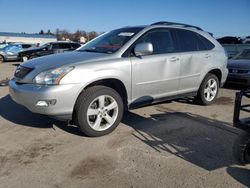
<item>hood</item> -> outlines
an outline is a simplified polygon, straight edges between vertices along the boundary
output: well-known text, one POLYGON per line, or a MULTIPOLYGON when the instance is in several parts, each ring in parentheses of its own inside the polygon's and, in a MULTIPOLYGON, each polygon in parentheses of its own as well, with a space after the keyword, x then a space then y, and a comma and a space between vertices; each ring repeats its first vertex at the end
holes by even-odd
POLYGON ((242 60, 244 59, 240 60, 232 60, 234 59, 230 60, 229 59, 227 67, 229 68, 242 69, 250 69, 250 60, 242 60))
POLYGON ((100 59, 103 60, 109 58, 110 58, 111 54, 98 53, 88 52, 81 52, 75 51, 73 52, 69 52, 50 55, 37 58, 28 61, 21 64, 21 66, 34 69, 28 74, 28 75, 21 79, 16 78, 19 82, 24 83, 32 83, 32 81, 35 76, 41 72, 57 68, 62 66, 71 65, 75 66, 79 64, 80 65, 89 63, 100 59))
POLYGON ((75 51, 73 52, 68 52, 56 54, 54 54, 33 59, 28 61, 24 63, 22 63, 22 66, 28 67, 30 68, 39 69, 39 71, 41 71, 56 68, 66 65, 70 65, 78 63, 82 63, 91 61, 110 56, 110 54, 99 53, 87 52, 81 52, 75 51))

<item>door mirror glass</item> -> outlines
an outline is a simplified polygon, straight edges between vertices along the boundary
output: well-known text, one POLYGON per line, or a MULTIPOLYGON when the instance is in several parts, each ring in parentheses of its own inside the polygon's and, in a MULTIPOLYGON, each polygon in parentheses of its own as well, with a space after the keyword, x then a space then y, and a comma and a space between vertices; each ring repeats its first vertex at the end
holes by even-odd
POLYGON ((153 47, 152 43, 144 42, 146 43, 140 43, 135 46, 134 51, 134 52, 136 56, 140 56, 151 55, 153 52, 153 47))

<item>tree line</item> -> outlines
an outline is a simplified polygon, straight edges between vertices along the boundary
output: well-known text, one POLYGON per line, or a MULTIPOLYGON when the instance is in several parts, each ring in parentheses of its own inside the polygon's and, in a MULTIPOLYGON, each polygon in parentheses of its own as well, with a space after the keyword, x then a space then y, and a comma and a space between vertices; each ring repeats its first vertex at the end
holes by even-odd
POLYGON ((97 32, 93 31, 89 32, 82 30, 78 30, 74 32, 69 32, 69 31, 65 29, 61 30, 62 29, 56 29, 55 32, 51 32, 49 29, 46 33, 44 30, 42 30, 38 33, 42 35, 44 35, 43 34, 56 36, 57 40, 68 40, 76 42, 80 42, 81 37, 84 37, 86 40, 86 42, 90 40, 91 40, 99 35, 97 32))

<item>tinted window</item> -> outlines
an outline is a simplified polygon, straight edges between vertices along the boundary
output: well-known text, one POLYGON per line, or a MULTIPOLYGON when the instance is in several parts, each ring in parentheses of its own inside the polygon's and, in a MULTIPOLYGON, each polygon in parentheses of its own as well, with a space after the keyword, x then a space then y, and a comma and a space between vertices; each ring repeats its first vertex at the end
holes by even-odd
POLYGON ((204 44, 200 38, 197 33, 190 31, 182 29, 176 29, 176 31, 178 39, 180 50, 181 52, 198 51, 207 50, 207 48, 205 44, 204 44))
POLYGON ((202 41, 205 46, 206 46, 207 50, 210 50, 214 48, 216 46, 214 44, 204 37, 198 34, 199 37, 202 41))
POLYGON ((76 49, 76 48, 80 47, 80 44, 76 43, 71 43, 72 48, 76 49))
POLYGON ((70 49, 71 47, 72 46, 68 43, 64 43, 60 44, 61 47, 59 48, 64 49, 70 49))
POLYGON ((32 45, 26 44, 22 44, 22 48, 30 48, 31 46, 32 45))
POLYGON ((54 43, 52 48, 55 49, 61 49, 60 43, 54 43))
POLYGON ((175 51, 175 47, 172 36, 171 31, 168 29, 156 29, 158 30, 154 30, 150 31, 147 33, 136 42, 136 44, 145 42, 149 42, 152 43, 153 47, 153 54, 160 54, 173 52, 175 51))

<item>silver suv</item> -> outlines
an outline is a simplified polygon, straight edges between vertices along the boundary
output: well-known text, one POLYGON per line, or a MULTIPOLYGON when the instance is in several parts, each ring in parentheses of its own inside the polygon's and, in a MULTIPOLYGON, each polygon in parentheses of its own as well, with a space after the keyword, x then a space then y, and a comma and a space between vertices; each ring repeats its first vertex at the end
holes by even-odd
POLYGON ((28 61, 22 64, 16 69, 14 78, 9 83, 10 94, 14 101, 27 107, 30 111, 55 117, 58 119, 71 120, 88 136, 100 136, 109 133, 115 129, 121 120, 125 110, 176 98, 187 96, 195 96, 198 102, 205 105, 210 104, 215 100, 220 86, 224 84, 228 73, 227 66, 227 57, 222 46, 208 33, 195 26, 169 22, 160 22, 147 26, 124 27, 105 33, 73 52, 47 56, 28 61))

